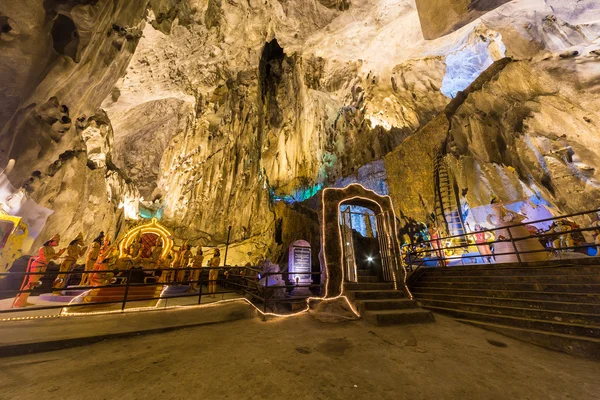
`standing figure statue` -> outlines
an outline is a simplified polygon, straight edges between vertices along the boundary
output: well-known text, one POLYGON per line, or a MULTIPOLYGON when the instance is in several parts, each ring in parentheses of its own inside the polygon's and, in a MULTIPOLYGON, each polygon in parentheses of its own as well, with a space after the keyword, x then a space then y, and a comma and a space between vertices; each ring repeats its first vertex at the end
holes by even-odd
POLYGON ((192 251, 191 253, 190 247, 186 241, 182 246, 179 252, 179 267, 180 269, 178 273, 177 282, 183 282, 185 278, 186 273, 186 269, 189 268, 189 262, 192 256, 192 251))
POLYGON ((200 276, 201 269, 204 258, 203 252, 201 247, 199 246, 193 259, 192 266, 193 270, 190 276, 190 291, 196 291, 199 285, 198 281, 200 276))
POLYGON ((572 236, 570 232, 572 227, 564 220, 557 220, 554 225, 550 230, 550 232, 558 233, 560 235, 552 241, 552 245, 557 254, 567 251, 569 252, 573 251, 574 241, 572 236))
POLYGON ((104 233, 102 230, 99 235, 94 239, 86 256, 86 260, 83 274, 79 286, 89 286, 89 273, 84 272, 91 272, 93 269, 100 252, 101 247, 104 241, 104 233))
POLYGON ((447 262, 444 256, 444 247, 441 239, 442 235, 440 230, 438 226, 433 226, 429 225, 428 228, 430 235, 431 240, 430 244, 434 251, 435 258, 436 258, 440 266, 447 267, 447 262))
POLYGON ((487 260, 488 263, 492 263, 493 255, 490 246, 487 242, 492 238, 492 234, 489 232, 483 232, 483 228, 480 224, 476 224, 475 227, 474 239, 479 252, 482 257, 484 264, 487 260))
POLYGON ((220 253, 219 249, 215 249, 213 257, 209 260, 207 265, 211 268, 209 272, 209 283, 208 287, 211 297, 215 297, 214 293, 216 293, 217 281, 218 279, 219 269, 216 268, 220 266, 220 253))
POLYGON ((38 284, 50 261, 54 260, 61 256, 66 249, 60 249, 57 254, 53 248, 58 246, 60 241, 60 236, 56 233, 51 239, 44 243, 42 247, 38 251, 37 257, 32 257, 30 258, 26 272, 29 273, 40 273, 33 275, 25 275, 20 291, 15 298, 12 307, 23 307, 30 305, 27 301, 31 292, 38 284))
POLYGON ((63 288, 66 286, 68 274, 67 273, 71 271, 79 258, 85 254, 87 247, 83 247, 83 235, 80 231, 76 238, 70 242, 66 250, 67 255, 64 258, 59 268, 59 272, 53 284, 55 289, 52 294, 56 296, 61 294, 63 288))

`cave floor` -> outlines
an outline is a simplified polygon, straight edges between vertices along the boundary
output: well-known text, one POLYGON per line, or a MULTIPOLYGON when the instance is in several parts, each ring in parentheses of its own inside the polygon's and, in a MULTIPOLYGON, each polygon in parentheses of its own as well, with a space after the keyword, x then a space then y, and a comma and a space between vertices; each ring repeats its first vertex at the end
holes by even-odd
POLYGON ((145 399, 391 399, 597 399, 600 392, 600 363, 547 350, 457 322, 449 318, 437 315, 435 324, 388 327, 376 327, 362 321, 333 324, 323 323, 306 314, 296 317, 262 322, 259 318, 178 330, 172 332, 109 340, 86 346, 24 356, 0 359, 0 399, 145 399))

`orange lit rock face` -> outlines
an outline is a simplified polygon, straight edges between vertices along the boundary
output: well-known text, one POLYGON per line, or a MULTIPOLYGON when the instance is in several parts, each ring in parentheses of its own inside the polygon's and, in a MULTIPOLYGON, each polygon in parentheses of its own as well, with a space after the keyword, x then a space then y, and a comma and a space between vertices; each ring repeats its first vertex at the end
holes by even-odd
POLYGON ((282 197, 301 187, 326 186, 366 164, 385 157, 393 203, 418 219, 427 212, 431 173, 426 164, 435 146, 426 131, 442 141, 449 136, 448 160, 460 183, 469 189, 467 199, 475 205, 488 201, 491 192, 508 200, 536 191, 565 210, 583 207, 594 199, 598 121, 598 46, 600 7, 592 0, 568 2, 554 0, 506 3, 468 24, 432 41, 424 39, 414 1, 358 0, 345 2, 152 0, 147 2, 118 1, 114 7, 105 7, 109 0, 46 2, 48 10, 34 1, 29 8, 13 5, 0 7, 0 23, 12 23, 13 33, 0 33, 0 47, 8 56, 0 60, 0 80, 10 89, 0 94, 7 106, 0 109, 0 165, 10 157, 18 161, 10 180, 18 186, 26 183, 33 199, 54 210, 45 233, 87 231, 91 238, 100 229, 85 221, 101 214, 107 232, 125 217, 123 209, 140 197, 164 205, 164 221, 181 237, 204 244, 224 242, 228 225, 232 225, 232 241, 243 243, 243 253, 267 254, 275 245, 277 215, 286 214, 271 208, 270 192, 282 197), (489 79, 448 116, 435 117, 488 66, 506 55, 522 59, 489 79), (53 42, 52 29, 59 14, 71 19, 78 32, 73 36, 68 21, 61 18, 59 44, 53 42), (78 156, 57 164, 70 170, 49 174, 49 167, 68 150, 78 156), (60 195, 72 189, 86 193, 84 197, 60 195))
POLYGON ((454 31, 469 23, 511 0, 416 0, 416 4, 419 14, 423 35, 427 39, 435 39, 454 31))

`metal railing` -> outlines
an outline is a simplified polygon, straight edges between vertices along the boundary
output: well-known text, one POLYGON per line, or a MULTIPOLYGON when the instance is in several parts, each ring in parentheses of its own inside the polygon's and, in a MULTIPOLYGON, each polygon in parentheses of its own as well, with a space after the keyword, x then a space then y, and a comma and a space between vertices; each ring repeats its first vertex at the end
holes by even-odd
POLYGON ((58 271, 58 265, 51 264, 56 270, 41 272, 10 272, 0 273, 0 279, 19 277, 21 283, 28 276, 43 276, 39 282, 53 281, 52 287, 37 285, 17 290, 5 289, 0 290, 0 299, 4 299, 4 308, 0 308, 0 319, 9 318, 17 313, 24 313, 31 311, 53 310, 73 314, 81 314, 101 312, 117 312, 132 308, 139 309, 160 309, 159 302, 175 299, 192 299, 195 301, 177 305, 183 307, 204 304, 203 300, 210 296, 223 299, 226 294, 235 294, 232 298, 245 298, 265 313, 275 311, 282 313, 293 310, 293 304, 306 302, 306 298, 320 294, 322 284, 294 283, 293 275, 320 275, 320 272, 310 272, 294 273, 285 271, 279 272, 264 272, 255 268, 245 266, 145 269, 139 267, 90 271, 75 270, 64 272, 58 271), (12 302, 20 293, 29 293, 30 297, 42 295, 49 296, 57 292, 56 304, 32 304, 25 307, 12 307, 12 302), (102 275, 103 284, 82 286, 65 284, 64 287, 55 287, 56 278, 79 281, 83 275, 102 275), (210 279, 210 271, 218 271, 217 278, 210 279), (281 303, 288 303, 289 307, 282 310, 277 306, 281 303), (294 294, 294 289, 306 289, 302 293, 294 294), (200 272, 198 278, 193 280, 195 270, 200 272), (60 301, 63 297, 69 298, 69 301, 60 301), (149 302, 156 302, 153 306, 149 302))
POLYGON ((600 263, 600 245, 593 241, 586 241, 584 233, 591 233, 594 237, 600 234, 600 226, 590 226, 592 221, 597 220, 598 209, 532 221, 517 223, 510 223, 494 228, 480 230, 458 235, 435 238, 403 246, 403 260, 407 270, 416 276, 421 267, 438 267, 462 265, 487 264, 485 265, 515 263, 521 267, 532 263, 553 260, 586 263, 580 260, 588 258, 600 263), (478 241, 475 236, 479 234, 493 234, 493 240, 478 241), (482 254, 480 251, 484 245, 489 247, 489 254, 482 254), (558 222, 564 222, 560 231, 555 231, 558 222), (540 225, 550 226, 546 229, 539 228, 540 225), (572 219, 581 219, 580 224, 572 219), (579 253, 580 257, 572 257, 579 253))

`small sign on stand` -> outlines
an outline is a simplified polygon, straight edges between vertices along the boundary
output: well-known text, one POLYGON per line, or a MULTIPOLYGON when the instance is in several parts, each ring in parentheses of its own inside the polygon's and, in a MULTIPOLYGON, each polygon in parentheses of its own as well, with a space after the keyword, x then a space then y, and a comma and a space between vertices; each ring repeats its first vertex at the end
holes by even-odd
POLYGON ((289 250, 289 266, 288 270, 290 274, 289 278, 292 283, 297 286, 292 290, 292 295, 297 296, 311 296, 312 294, 308 286, 313 283, 311 272, 312 272, 311 251, 310 243, 304 240, 297 240, 290 245, 289 250))

